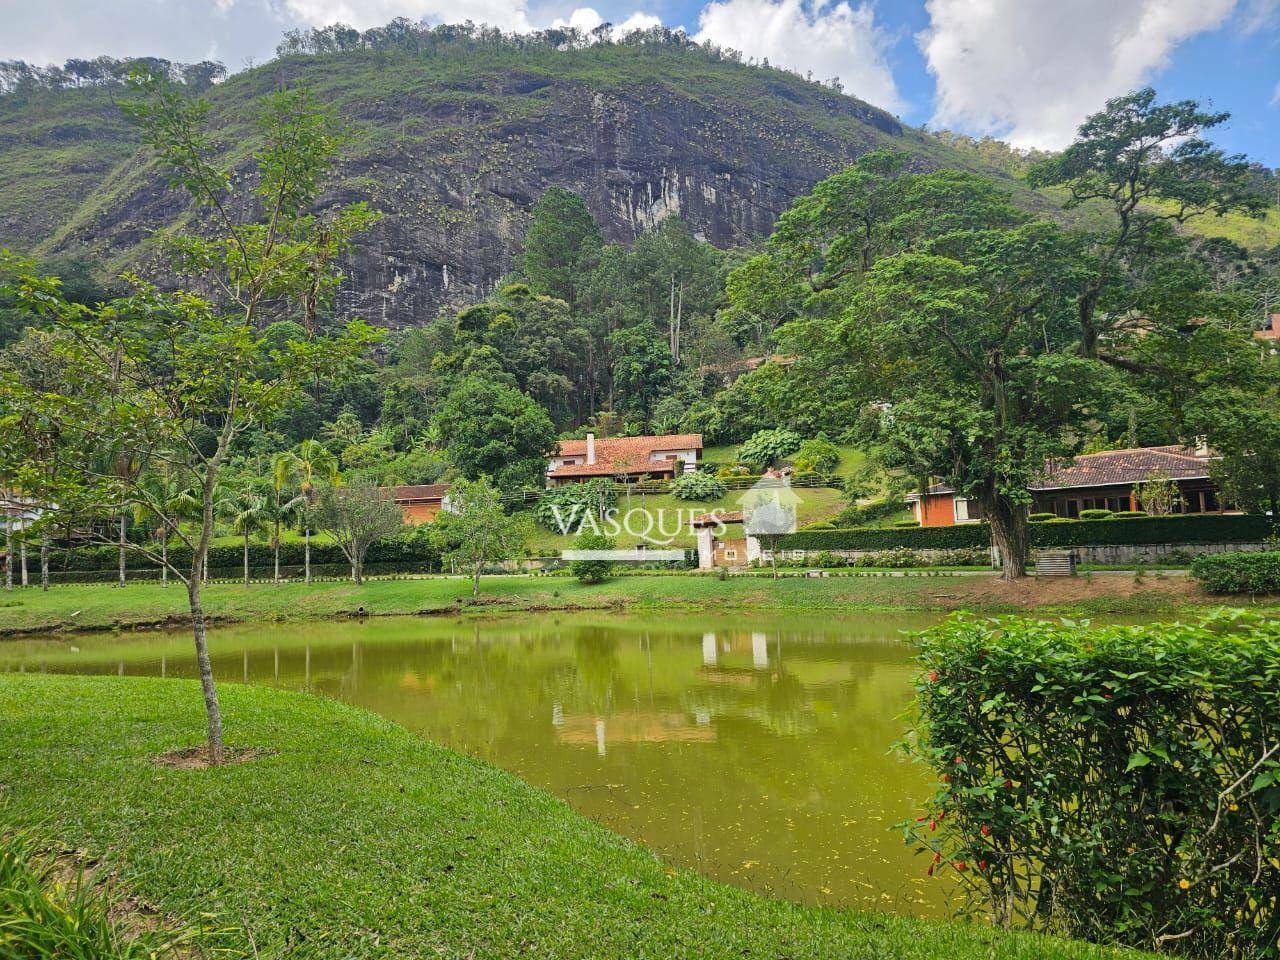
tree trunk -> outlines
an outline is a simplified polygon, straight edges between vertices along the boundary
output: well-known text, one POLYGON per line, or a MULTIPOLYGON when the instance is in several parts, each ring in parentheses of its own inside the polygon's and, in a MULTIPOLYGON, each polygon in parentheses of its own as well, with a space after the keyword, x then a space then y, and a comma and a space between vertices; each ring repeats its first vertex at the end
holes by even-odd
POLYGON ((989 522, 993 544, 1001 560, 1001 580, 1012 581, 1025 578, 1025 569, 1028 557, 1027 521, 1023 508, 1004 497, 991 497, 983 506, 989 522))
POLYGON ((279 522, 277 519, 276 523, 275 536, 273 542, 274 566, 274 583, 280 583, 280 545, 281 535, 279 522))
POLYGON ((249 543, 249 535, 247 531, 243 534, 243 575, 245 588, 250 585, 249 543))
POLYGON ((49 588, 49 547, 47 535, 42 539, 40 551, 41 589, 46 592, 49 588))
POLYGON ((161 569, 161 578, 162 586, 167 588, 168 584, 168 559, 167 554, 168 546, 168 530, 166 525, 163 532, 164 538, 161 545, 162 562, 161 569))
POLYGON ((352 577, 354 584, 358 586, 362 584, 362 562, 357 558, 353 556, 351 560, 351 565, 352 577))
MULTIPOLYGON (((205 618, 201 603, 201 584, 199 576, 193 576, 188 586, 189 602, 199 671, 207 718, 209 759, 211 764, 221 764, 223 756, 222 722, 218 697, 213 677, 207 642, 205 618)), ((207 561, 207 556, 200 561, 207 561)))
POLYGON ((304 560, 305 582, 310 584, 312 580, 311 569, 310 538, 310 531, 308 526, 304 533, 304 560))
POLYGON ((27 552, 26 531, 24 530, 19 546, 21 584, 24 588, 29 586, 29 580, 27 560, 27 552))
POLYGON ((13 591, 13 564, 14 560, 13 553, 12 520, 6 511, 5 520, 5 591, 13 591))
POLYGON ((474 567, 473 574, 473 597, 478 597, 479 588, 480 582, 481 564, 477 563, 474 567))
POLYGON ((121 589, 126 586, 126 517, 122 514, 119 518, 118 549, 118 585, 121 589))

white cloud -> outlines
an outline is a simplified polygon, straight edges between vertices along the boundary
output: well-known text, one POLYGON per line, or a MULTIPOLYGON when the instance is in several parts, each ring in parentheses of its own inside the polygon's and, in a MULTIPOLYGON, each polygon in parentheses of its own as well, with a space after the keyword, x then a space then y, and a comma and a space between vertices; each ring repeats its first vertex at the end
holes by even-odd
POLYGON ((974 132, 1002 136, 1018 147, 1059 148, 1070 142, 1079 123, 1108 99, 1141 85, 1166 65, 1177 44, 1196 34, 1220 26, 1235 5, 1235 0, 1056 0, 926 0, 931 25, 916 38, 937 85, 934 122, 974 132))
MULTIPOLYGON (((592 7, 575 8, 568 18, 558 18, 552 23, 552 27, 561 28, 571 27, 588 34, 605 22, 603 17, 592 7)), ((648 29, 662 25, 659 17, 641 12, 635 12, 621 22, 614 24, 614 34, 623 35, 636 31, 648 29)))
POLYGON ((284 0, 284 7, 292 17, 307 26, 323 26, 339 22, 361 29, 384 25, 396 17, 405 17, 415 20, 426 18, 436 21, 458 23, 467 20, 516 31, 531 30, 526 0, 284 0))
POLYGON ((1241 29, 1248 34, 1276 28, 1280 23, 1280 0, 1243 0, 1240 19, 1241 29))
POLYGON ((869 2, 854 6, 844 0, 715 0, 701 11, 696 39, 739 50, 749 56, 804 73, 812 71, 816 79, 840 78, 847 92, 882 108, 900 111, 904 106, 886 58, 891 39, 875 22, 874 10, 869 2))

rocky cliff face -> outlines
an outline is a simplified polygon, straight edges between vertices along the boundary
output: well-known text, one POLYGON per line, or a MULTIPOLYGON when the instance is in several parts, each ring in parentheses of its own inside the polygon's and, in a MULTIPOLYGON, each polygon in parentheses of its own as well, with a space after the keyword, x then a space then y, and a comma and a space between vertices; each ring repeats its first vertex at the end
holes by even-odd
MULTIPOLYGON (((582 195, 610 240, 627 242, 668 216, 681 216, 695 233, 718 246, 740 245, 767 234, 777 216, 801 193, 868 150, 889 143, 917 156, 920 165, 936 165, 939 145, 871 106, 786 74, 727 62, 710 64, 673 53, 574 51, 525 63, 510 55, 442 62, 365 53, 287 59, 235 76, 212 93, 221 140, 243 176, 252 176, 250 106, 256 96, 280 82, 310 84, 360 133, 324 203, 369 200, 385 217, 348 258, 338 311, 394 328, 423 322, 444 307, 487 292, 512 267, 527 225, 528 211, 547 187, 556 184, 582 195)), ((45 253, 103 256, 116 265, 147 258, 147 228, 188 218, 181 197, 171 192, 141 154, 134 153, 103 176, 66 181, 65 188, 81 194, 57 223, 8 215, 0 201, 0 229, 45 253)), ((4 161, 4 115, 0 112, 0 162, 4 161)))

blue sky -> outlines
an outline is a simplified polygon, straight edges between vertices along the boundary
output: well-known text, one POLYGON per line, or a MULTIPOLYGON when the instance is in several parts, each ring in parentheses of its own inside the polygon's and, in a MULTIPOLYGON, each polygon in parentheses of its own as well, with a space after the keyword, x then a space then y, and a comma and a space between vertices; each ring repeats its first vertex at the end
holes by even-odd
POLYGON ((1113 96, 1149 82, 1166 98, 1195 98, 1232 113, 1232 122, 1214 136, 1225 148, 1280 168, 1280 0, 619 0, 111 0, 0 0, 0 58, 54 63, 73 56, 154 54, 177 60, 219 59, 234 70, 268 57, 284 30, 342 21, 364 28, 401 16, 437 22, 470 19, 520 31, 566 22, 591 27, 604 20, 626 27, 663 24, 822 79, 839 77, 847 91, 898 114, 909 122, 997 136, 1024 147, 1057 148, 1068 142, 1078 122, 1113 96))

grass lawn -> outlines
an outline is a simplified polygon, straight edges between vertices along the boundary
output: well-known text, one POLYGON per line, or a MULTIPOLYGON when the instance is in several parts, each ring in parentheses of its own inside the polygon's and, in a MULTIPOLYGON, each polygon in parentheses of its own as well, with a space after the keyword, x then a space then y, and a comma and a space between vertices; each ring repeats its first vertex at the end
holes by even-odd
POLYGON ((273 751, 248 762, 210 770, 171 769, 151 762, 163 750, 200 743, 204 721, 198 686, 192 682, 135 678, 83 678, 9 674, 0 678, 0 823, 29 829, 63 849, 80 851, 114 873, 118 890, 175 919, 213 912, 243 954, 268 958, 548 957, 565 958, 801 958, 1033 960, 1135 956, 1075 943, 999 932, 979 925, 950 924, 795 905, 739 890, 664 864, 647 851, 574 813, 567 805, 499 770, 427 742, 371 714, 319 697, 230 684, 221 687, 229 743, 273 751))
MULTIPOLYGON (((904 576, 771 579, 763 576, 663 575, 621 575, 602 585, 586 586, 569 577, 494 576, 482 578, 480 602, 472 606, 470 580, 446 577, 369 580, 359 588, 348 582, 256 584, 214 583, 204 591, 204 606, 211 619, 225 621, 291 621, 339 617, 362 606, 372 615, 475 612, 628 607, 640 609, 907 610, 967 609, 988 612, 1031 610, 1077 615, 1130 614, 1170 617, 1183 610, 1220 604, 1185 577, 1148 575, 1139 583, 1124 573, 1005 584, 989 576, 904 576)), ((106 584, 56 586, 45 593, 33 587, 0 594, 0 635, 43 630, 126 627, 182 621, 186 613, 186 593, 181 587, 138 581, 122 589, 106 584)), ((1232 598, 1232 606, 1248 605, 1244 599, 1232 598)))

